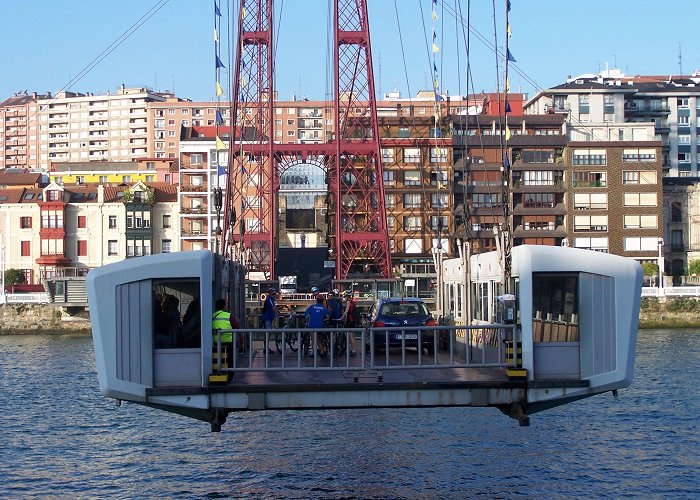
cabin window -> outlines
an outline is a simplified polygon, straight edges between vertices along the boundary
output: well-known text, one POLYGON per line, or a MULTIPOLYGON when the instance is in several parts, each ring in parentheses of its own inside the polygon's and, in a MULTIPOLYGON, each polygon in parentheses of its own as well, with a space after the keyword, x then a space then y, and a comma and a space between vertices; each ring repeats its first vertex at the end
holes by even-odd
POLYGON ((533 273, 533 342, 579 342, 578 279, 578 273, 533 273))
POLYGON ((199 296, 199 278, 181 278, 178 279, 154 280, 152 286, 153 329, 154 347, 158 349, 201 348, 201 320, 202 314, 199 296))

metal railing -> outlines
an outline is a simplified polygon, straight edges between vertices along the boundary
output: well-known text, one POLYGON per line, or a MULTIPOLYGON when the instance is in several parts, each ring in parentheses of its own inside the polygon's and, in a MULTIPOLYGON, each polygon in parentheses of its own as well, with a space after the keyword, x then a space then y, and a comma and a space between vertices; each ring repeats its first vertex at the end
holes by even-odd
POLYGON ((642 297, 700 297, 700 286, 677 286, 673 287, 665 287, 661 288, 655 287, 642 287, 642 297))
POLYGON ((6 294, 0 294, 0 304, 10 304, 33 303, 49 303, 50 299, 48 293, 28 293, 6 294))
POLYGON ((454 326, 353 328, 328 328, 318 329, 298 328, 219 330, 214 333, 213 365, 216 371, 256 372, 321 370, 326 371, 475 368, 517 367, 522 362, 517 352, 512 359, 506 359, 506 346, 517 333, 513 325, 493 324, 492 325, 454 326), (226 344, 221 341, 221 334, 229 332, 233 335, 233 354, 230 365, 224 367, 227 356, 223 355, 226 344), (267 347, 276 346, 272 353, 267 347))

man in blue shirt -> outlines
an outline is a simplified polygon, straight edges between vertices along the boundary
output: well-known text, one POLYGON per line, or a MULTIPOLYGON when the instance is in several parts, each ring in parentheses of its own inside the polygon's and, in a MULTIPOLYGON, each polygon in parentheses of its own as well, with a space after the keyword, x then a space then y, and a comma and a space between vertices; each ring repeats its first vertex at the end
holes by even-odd
MULTIPOLYGON (((330 315, 330 311, 323 306, 323 298, 319 294, 316 299, 316 303, 311 305, 306 309, 305 314, 307 321, 307 328, 320 329, 324 327, 324 319, 330 315)), ((319 355, 324 356, 327 354, 328 344, 326 340, 327 333, 318 333, 319 355)))
MULTIPOLYGON (((278 314, 278 311, 276 303, 277 290, 271 287, 268 291, 263 307, 261 318, 263 322, 263 325, 266 330, 271 330, 273 327, 274 321, 278 314)), ((268 344, 266 347, 269 353, 275 352, 268 344)), ((269 335, 269 340, 273 340, 275 338, 271 335, 269 335)))

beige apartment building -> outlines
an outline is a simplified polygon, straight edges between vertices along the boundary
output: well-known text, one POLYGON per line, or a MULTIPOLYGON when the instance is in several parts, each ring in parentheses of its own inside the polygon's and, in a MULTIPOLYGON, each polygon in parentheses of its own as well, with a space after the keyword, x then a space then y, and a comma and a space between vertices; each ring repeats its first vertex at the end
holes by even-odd
POLYGON ((161 184, 146 185, 139 182, 131 186, 62 186, 52 182, 43 188, 25 187, 0 189, 0 240, 4 247, 4 269, 16 268, 22 271, 28 284, 39 284, 44 279, 63 274, 67 268, 89 269, 141 255, 179 251, 179 209, 176 186, 161 184), (151 193, 143 196, 137 194, 147 192, 151 193))
POLYGON ((0 143, 2 150, 0 157, 0 169, 12 167, 48 171, 52 161, 131 161, 148 156, 147 149, 148 130, 147 125, 147 106, 149 102, 165 100, 170 94, 155 93, 143 87, 127 88, 122 84, 114 94, 99 95, 66 91, 62 91, 54 95, 20 95, 12 97, 0 104, 0 143))

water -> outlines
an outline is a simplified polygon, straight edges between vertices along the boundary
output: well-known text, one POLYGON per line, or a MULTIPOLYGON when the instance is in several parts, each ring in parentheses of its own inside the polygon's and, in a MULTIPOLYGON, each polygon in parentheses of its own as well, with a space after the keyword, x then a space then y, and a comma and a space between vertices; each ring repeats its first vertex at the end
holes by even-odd
POLYGON ((251 412, 230 416, 221 433, 211 433, 205 423, 128 403, 119 408, 99 394, 90 338, 71 336, 0 337, 0 497, 141 498, 459 498, 479 496, 489 498, 699 498, 700 445, 697 432, 700 421, 700 331, 640 331, 634 384, 615 401, 609 393, 531 416, 531 427, 524 428, 494 409, 450 409, 251 412))

